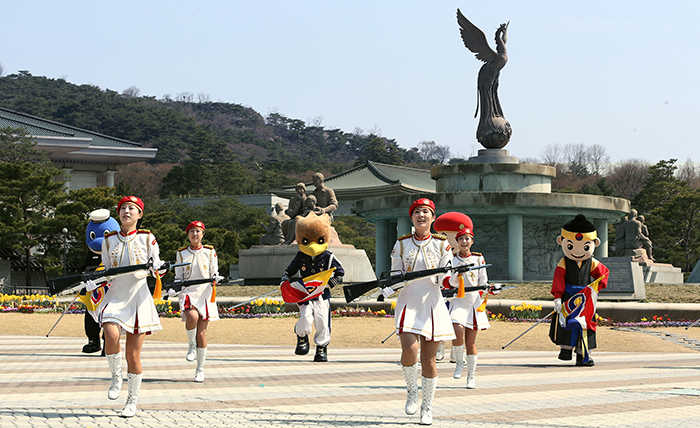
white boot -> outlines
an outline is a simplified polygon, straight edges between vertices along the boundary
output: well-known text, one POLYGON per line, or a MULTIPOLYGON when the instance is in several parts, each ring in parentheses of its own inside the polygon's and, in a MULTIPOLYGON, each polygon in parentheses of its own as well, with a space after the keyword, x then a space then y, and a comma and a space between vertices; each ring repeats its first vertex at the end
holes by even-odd
POLYGON ((186 361, 191 362, 195 360, 196 356, 196 337, 197 329, 195 328, 190 330, 186 330, 188 341, 188 350, 186 356, 186 361))
POLYGON ((109 366, 111 374, 111 383, 110 387, 108 391, 108 398, 111 400, 116 400, 119 396, 123 380, 122 373, 122 361, 121 352, 113 354, 107 354, 106 356, 109 366))
POLYGON ((453 345, 451 348, 450 357, 450 361, 451 363, 455 363, 456 361, 456 356, 455 351, 456 353, 456 347, 453 345))
POLYGON ((194 377, 195 382, 204 382, 204 365, 206 357, 207 352, 207 348, 201 348, 197 347, 196 350, 197 365, 195 375, 195 379, 194 377))
POLYGON ((406 414, 411 415, 416 414, 418 406, 417 402, 418 396, 417 376, 418 372, 418 362, 411 366, 402 366, 402 368, 408 390, 405 408, 406 414))
POLYGON ((475 378, 475 372, 477 363, 478 355, 467 355, 467 385, 467 389, 476 389, 475 378))
POLYGON ((127 373, 128 391, 128 396, 121 414, 121 416, 126 418, 134 416, 136 412, 136 408, 138 400, 138 397, 142 381, 142 374, 137 374, 127 373))
POLYGON ((439 345, 436 356, 436 361, 440 361, 444 359, 445 346, 445 342, 443 341, 439 343, 439 345))
POLYGON ((431 425, 433 421, 431 410, 432 408, 432 403, 436 389, 437 383, 437 377, 431 378, 422 377, 422 400, 420 416, 420 425, 431 425))
POLYGON ((459 346, 452 346, 455 351, 456 361, 456 367, 453 375, 454 379, 460 379, 462 376, 464 365, 464 355, 463 353, 464 345, 459 346))

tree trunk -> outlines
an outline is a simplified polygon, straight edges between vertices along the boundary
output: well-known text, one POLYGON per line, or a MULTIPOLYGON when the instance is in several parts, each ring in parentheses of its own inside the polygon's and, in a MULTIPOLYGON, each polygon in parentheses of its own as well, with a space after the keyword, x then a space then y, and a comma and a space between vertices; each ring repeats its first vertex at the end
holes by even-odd
POLYGON ((27 288, 31 288, 31 247, 27 246, 26 249, 26 276, 25 285, 27 288))

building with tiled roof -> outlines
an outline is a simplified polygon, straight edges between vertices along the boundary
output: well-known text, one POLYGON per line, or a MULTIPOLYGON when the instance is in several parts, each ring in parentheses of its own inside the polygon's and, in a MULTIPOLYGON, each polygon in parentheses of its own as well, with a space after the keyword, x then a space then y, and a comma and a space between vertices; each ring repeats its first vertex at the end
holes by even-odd
MULTIPOLYGON (((364 164, 336 175, 325 177, 325 185, 333 190, 339 202, 339 207, 334 214, 338 215, 355 214, 355 206, 357 201, 364 198, 404 194, 412 194, 430 192, 435 192, 435 182, 431 177, 431 171, 379 163, 369 161, 364 164)), ((295 186, 285 186, 280 190, 272 192, 276 195, 288 199, 295 195, 295 186)), ((314 183, 305 183, 307 196, 312 194, 315 189, 314 183)))
POLYGON ((145 148, 139 143, 116 138, 26 114, 0 107, 0 127, 23 128, 27 130, 39 148, 45 150, 56 167, 62 170, 70 177, 65 186, 75 189, 91 187, 96 187, 98 182, 98 175, 104 175, 104 181, 106 186, 113 188, 117 165, 139 162, 153 159, 157 153, 157 148, 145 148))

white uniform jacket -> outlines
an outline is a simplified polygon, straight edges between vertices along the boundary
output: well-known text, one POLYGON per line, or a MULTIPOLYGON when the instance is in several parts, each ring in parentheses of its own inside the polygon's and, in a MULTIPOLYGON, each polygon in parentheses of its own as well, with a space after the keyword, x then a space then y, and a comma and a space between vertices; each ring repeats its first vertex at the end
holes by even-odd
MULTIPOLYGON (((451 298, 449 306, 451 318, 453 323, 459 324, 469 329, 476 330, 486 329, 490 327, 486 310, 486 303, 488 295, 488 290, 467 292, 463 298, 451 298)), ((485 267, 460 274, 464 279, 464 287, 484 286, 489 283, 485 267)), ((473 252, 468 257, 462 257, 459 253, 454 257, 452 262, 454 267, 472 264, 477 267, 486 263, 482 254, 473 252)), ((458 288, 459 284, 458 275, 454 275, 449 278, 449 284, 451 288, 458 288)))
MULTIPOLYGON (((176 256, 176 263, 190 262, 191 264, 187 266, 175 268, 175 278, 184 281, 198 279, 208 279, 218 275, 218 261, 215 249, 209 245, 204 245, 195 251, 189 246, 179 249, 176 256)), ((213 290, 212 282, 188 287, 182 289, 179 296, 180 307, 183 321, 186 320, 184 308, 195 308, 203 319, 210 321, 220 320, 216 302, 211 301, 213 290)))
MULTIPOLYGON (((154 332, 162 329, 157 311, 147 283, 146 278, 150 273, 149 269, 117 276, 112 278, 109 291, 105 296, 104 306, 99 319, 102 324, 109 322, 118 323, 122 328, 122 333, 128 332, 133 334, 154 332)), ((159 249, 156 239, 148 230, 137 230, 125 236, 120 230, 105 235, 102 245, 102 263, 107 268, 112 268, 147 263, 151 258, 156 266, 160 264, 159 249)))
MULTIPOLYGON (((422 278, 407 283, 399 293, 395 313, 396 327, 399 334, 403 332, 417 334, 425 337, 431 341, 440 341, 456 339, 454 333, 449 314, 440 290, 443 274, 430 277, 422 278)), ((443 235, 431 235, 423 240, 419 240, 413 235, 405 235, 398 239, 391 253, 392 271, 410 272, 429 269, 433 269, 446 266, 450 262, 452 255, 447 238, 443 235)))

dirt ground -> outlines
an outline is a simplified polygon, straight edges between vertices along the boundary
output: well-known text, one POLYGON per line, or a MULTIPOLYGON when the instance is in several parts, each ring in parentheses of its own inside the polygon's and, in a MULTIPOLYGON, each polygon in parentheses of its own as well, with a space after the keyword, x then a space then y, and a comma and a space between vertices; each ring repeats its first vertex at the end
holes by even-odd
MULTIPOLYGON (((292 317, 281 318, 225 319, 210 323, 207 335, 209 343, 264 345, 276 345, 294 347, 296 342, 293 327, 298 318, 292 317)), ((386 347, 399 348, 399 341, 394 337, 381 343, 394 330, 394 318, 341 317, 332 319, 332 338, 330 347, 374 348, 386 347)), ((617 331, 608 327, 599 327, 597 337, 599 351, 622 352, 697 352, 649 334, 617 331)), ((0 313, 0 335, 17 335, 46 336, 59 318, 60 314, 34 314, 0 313)), ((532 323, 514 323, 497 321, 491 323, 492 327, 479 333, 477 337, 477 347, 481 350, 498 350, 530 327, 532 323)), ((548 324, 540 324, 505 349, 516 351, 548 351, 557 352, 558 348, 548 340, 548 324)), ((179 318, 161 318, 163 329, 147 337, 146 342, 153 340, 186 343, 184 324, 179 318)), ((49 337, 84 337, 83 322, 84 315, 64 315, 49 337)), ((700 328, 685 329, 681 328, 659 328, 653 330, 677 334, 700 340, 700 328)))

